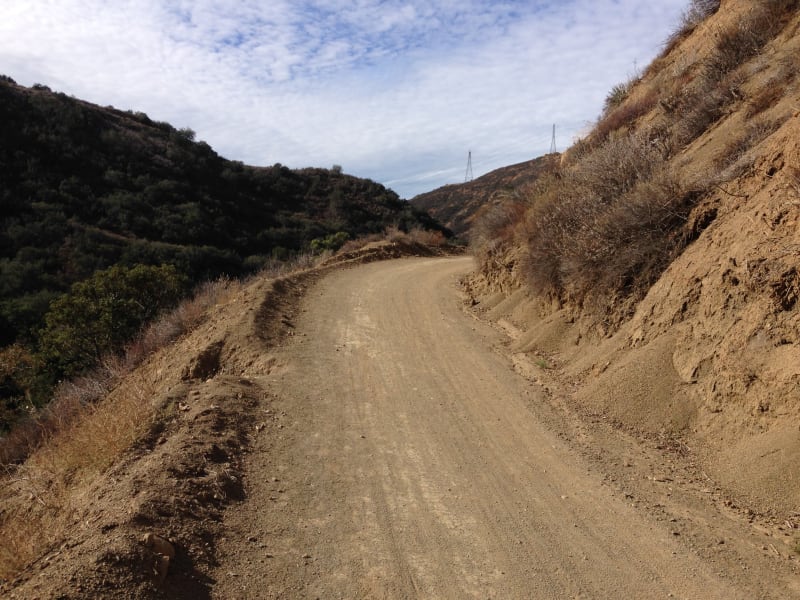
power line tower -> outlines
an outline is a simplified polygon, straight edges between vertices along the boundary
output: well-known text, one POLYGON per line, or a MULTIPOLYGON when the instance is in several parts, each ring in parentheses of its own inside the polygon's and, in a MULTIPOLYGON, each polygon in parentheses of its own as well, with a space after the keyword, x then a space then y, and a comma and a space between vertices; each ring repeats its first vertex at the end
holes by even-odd
POLYGON ((550 148, 549 153, 553 154, 557 152, 556 145, 556 126, 554 123, 552 130, 552 135, 550 148))
POLYGON ((471 182, 473 179, 473 173, 472 164, 471 151, 468 151, 468 159, 465 176, 465 183, 471 182))

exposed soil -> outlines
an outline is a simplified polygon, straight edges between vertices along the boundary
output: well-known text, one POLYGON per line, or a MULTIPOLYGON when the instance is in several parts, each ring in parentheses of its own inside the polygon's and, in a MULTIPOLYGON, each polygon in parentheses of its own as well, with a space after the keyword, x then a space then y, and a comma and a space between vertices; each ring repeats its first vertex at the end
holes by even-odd
POLYGON ((22 471, 5 479, 0 517, 9 510, 53 513, 45 522, 61 533, 54 543, 37 549, 38 558, 12 581, 0 582, 0 593, 13 598, 153 598, 207 598, 212 581, 210 573, 217 563, 217 542, 225 536, 221 521, 225 509, 244 498, 242 459, 257 438, 281 429, 284 413, 268 409, 271 398, 260 379, 268 376, 276 364, 272 351, 294 335, 296 311, 309 285, 329 270, 401 256, 440 254, 444 251, 414 244, 376 242, 354 253, 336 256, 323 267, 275 280, 256 279, 214 310, 205 324, 173 345, 153 355, 115 390, 106 402, 113 402, 118 392, 133 388, 152 403, 157 415, 149 433, 98 479, 82 484, 78 481, 65 511, 49 507, 22 471))
POLYGON ((679 446, 645 447, 599 420, 584 419, 570 410, 562 378, 536 375, 537 365, 517 365, 531 377, 520 376, 509 359, 507 336, 464 313, 471 302, 457 290, 456 280, 472 266, 469 258, 394 261, 333 273, 313 287, 303 301, 294 336, 276 353, 273 371, 258 381, 272 400, 261 408, 283 414, 281 429, 259 436, 246 465, 247 500, 225 516, 226 537, 219 546, 220 566, 212 576, 214 598, 359 598, 572 597, 791 598, 800 595, 794 576, 794 559, 771 552, 775 541, 735 513, 715 505, 679 446))
POLYGON ((567 370, 515 350, 519 334, 507 320, 493 326, 476 317, 496 317, 483 309, 488 301, 466 295, 457 281, 473 267, 470 257, 398 259, 347 268, 350 263, 274 282, 256 281, 219 309, 205 326, 152 360, 139 375, 159 383, 164 416, 148 436, 86 494, 63 541, 2 590, 10 598, 301 598, 465 598, 567 597, 800 598, 794 557, 776 530, 756 515, 743 512, 698 470, 690 451, 669 437, 644 443, 609 424, 608 420, 579 410, 567 370))
MULTIPOLYGON (((800 311, 798 304, 800 249, 800 51, 800 15, 795 4, 785 3, 772 40, 733 71, 738 92, 722 111, 686 145, 678 145, 668 154, 669 167, 690 190, 705 190, 688 217, 684 230, 691 242, 679 251, 640 301, 621 295, 604 299, 599 311, 565 295, 556 301, 539 293, 525 274, 528 236, 524 233, 491 254, 467 282, 479 310, 509 336, 508 352, 518 368, 534 378, 558 382, 563 392, 552 396, 568 411, 630 435, 656 451, 652 464, 657 467, 664 456, 682 458, 676 479, 696 489, 722 511, 743 518, 772 539, 753 540, 753 548, 784 561, 794 561, 800 546, 800 311)), ((720 9, 647 69, 630 90, 630 101, 659 98, 646 115, 630 120, 620 132, 668 132, 686 116, 670 104, 701 75, 717 51, 720 36, 744 24, 760 5, 777 9, 780 3, 724 0, 720 9)), ((566 164, 580 153, 580 144, 565 153, 566 164)), ((614 475, 620 481, 629 481, 627 466, 614 475)), ((606 448, 606 442, 590 439, 590 444, 606 448)))

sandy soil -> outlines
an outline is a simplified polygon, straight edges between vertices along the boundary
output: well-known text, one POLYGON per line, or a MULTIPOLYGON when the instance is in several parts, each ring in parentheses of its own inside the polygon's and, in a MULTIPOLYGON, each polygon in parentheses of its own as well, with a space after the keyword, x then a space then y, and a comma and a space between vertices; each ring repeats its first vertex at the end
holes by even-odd
POLYGON ((457 279, 473 267, 470 258, 414 259, 376 263, 331 273, 309 289, 293 322, 293 333, 274 352, 270 373, 251 377, 268 397, 256 411, 254 428, 262 418, 272 424, 257 439, 244 467, 246 500, 226 513, 211 596, 215 598, 800 598, 800 590, 792 586, 791 561, 764 555, 747 523, 681 491, 682 468, 678 457, 657 465, 659 457, 631 443, 632 459, 622 458, 623 448, 605 432, 605 443, 614 446, 610 460, 592 428, 557 407, 557 380, 536 382, 520 374, 504 351, 506 336, 469 315, 457 279))

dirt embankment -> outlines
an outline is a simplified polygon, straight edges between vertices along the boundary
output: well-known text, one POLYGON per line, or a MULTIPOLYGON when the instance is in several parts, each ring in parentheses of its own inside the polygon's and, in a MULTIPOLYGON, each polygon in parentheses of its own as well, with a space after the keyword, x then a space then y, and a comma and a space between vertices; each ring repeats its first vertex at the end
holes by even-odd
MULTIPOLYGON (((725 512, 736 514, 773 539, 753 543, 761 552, 794 561, 800 539, 800 360, 800 312, 796 303, 800 254, 800 190, 795 165, 800 165, 800 117, 787 121, 747 177, 708 198, 716 217, 702 235, 671 265, 638 306, 632 318, 614 333, 570 307, 547 304, 523 289, 520 267, 522 247, 495 258, 494 265, 466 281, 477 310, 509 334, 508 350, 520 371, 561 391, 553 400, 567 411, 583 414, 585 422, 636 438, 650 449, 650 478, 690 488, 725 512)), ((643 475, 614 457, 605 467, 619 481, 632 485, 643 475)), ((593 440, 590 446, 604 447, 604 441, 593 440)), ((704 537, 711 543, 714 536, 709 529, 704 537)))
MULTIPOLYGON (((469 285, 487 314, 514 334, 513 351, 520 359, 544 361, 560 369, 565 380, 576 386, 568 401, 582 412, 598 415, 646 439, 674 438, 684 447, 721 502, 732 503, 775 524, 789 548, 795 545, 800 514, 800 218, 800 81, 797 76, 800 52, 800 20, 796 7, 783 12, 775 34, 761 49, 731 63, 727 81, 732 95, 722 111, 706 119, 697 137, 668 156, 668 166, 688 188, 706 191, 685 222, 693 240, 658 278, 621 327, 586 316, 581 306, 548 303, 529 290, 523 268, 527 250, 521 244, 491 258, 469 285)), ((698 106, 691 104, 678 111, 672 102, 715 61, 741 47, 720 45, 725 36, 752 37, 757 26, 748 18, 763 4, 772 8, 791 4, 726 0, 720 10, 651 66, 629 91, 631 105, 653 97, 652 108, 627 127, 636 132, 660 127, 665 132, 698 106)))

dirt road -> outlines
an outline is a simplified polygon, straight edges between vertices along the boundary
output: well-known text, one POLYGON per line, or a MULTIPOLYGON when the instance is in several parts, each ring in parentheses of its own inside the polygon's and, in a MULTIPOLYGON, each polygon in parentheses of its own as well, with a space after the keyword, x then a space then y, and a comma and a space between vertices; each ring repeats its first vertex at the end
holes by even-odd
POLYGON ((248 462, 248 499, 228 516, 229 537, 220 543, 221 566, 215 574, 214 598, 753 598, 753 590, 734 589, 711 567, 686 550, 667 527, 648 518, 602 484, 602 477, 536 419, 528 404, 537 402, 539 390, 512 370, 507 360, 492 349, 499 334, 465 314, 455 281, 473 265, 470 258, 392 260, 332 273, 309 290, 288 342, 276 350, 274 369, 258 381, 269 393, 262 416, 271 426, 264 429, 248 462))

